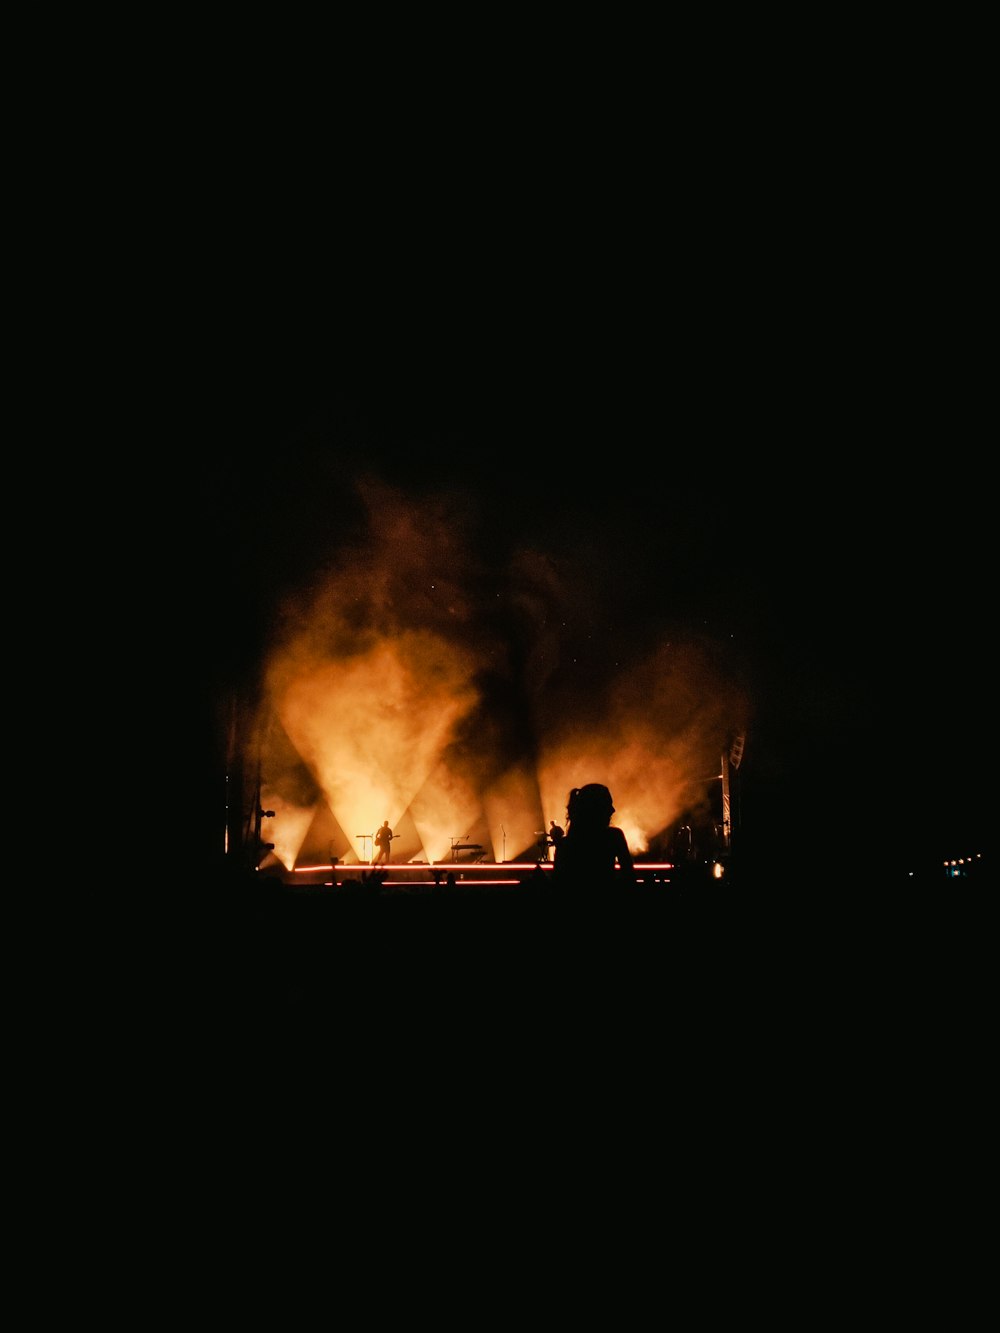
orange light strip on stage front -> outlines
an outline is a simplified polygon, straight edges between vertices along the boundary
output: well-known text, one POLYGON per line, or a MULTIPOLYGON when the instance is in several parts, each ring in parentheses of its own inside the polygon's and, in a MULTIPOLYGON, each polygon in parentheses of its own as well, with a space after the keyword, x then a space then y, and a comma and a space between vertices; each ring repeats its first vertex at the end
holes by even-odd
MULTIPOLYGON (((433 863, 403 863, 374 866, 368 863, 336 863, 336 873, 375 871, 379 873, 425 870, 429 874, 457 873, 494 871, 535 870, 551 871, 555 868, 551 862, 486 863, 445 861, 433 863)), ((676 869, 675 863, 663 862, 634 862, 634 871, 639 872, 676 869)), ((331 870, 331 863, 327 862, 308 866, 296 866, 291 873, 325 873, 331 870)))
MULTIPOLYGON (((456 862, 450 860, 441 862, 404 862, 375 865, 368 863, 352 863, 336 862, 337 871, 356 871, 375 870, 380 872, 425 869, 430 873, 437 871, 443 872, 462 870, 531 870, 537 867, 552 870, 552 863, 530 861, 514 863, 456 862)), ((313 873, 330 870, 331 865, 330 861, 309 866, 295 866, 292 873, 313 873)))

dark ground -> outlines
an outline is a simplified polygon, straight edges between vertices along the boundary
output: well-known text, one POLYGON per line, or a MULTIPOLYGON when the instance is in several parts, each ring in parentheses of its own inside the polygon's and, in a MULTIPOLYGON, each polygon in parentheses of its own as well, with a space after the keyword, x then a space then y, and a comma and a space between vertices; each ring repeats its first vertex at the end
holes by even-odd
POLYGON ((721 885, 697 879, 652 888, 606 906, 562 902, 543 890, 462 887, 418 894, 361 887, 295 893, 275 879, 235 879, 211 907, 200 905, 191 918, 206 1020, 219 1025, 220 1041, 319 1040, 376 1032, 393 1046, 506 1037, 534 1046, 554 1024, 565 1040, 584 1040, 604 1029, 646 1041, 749 1040, 753 1048, 803 1041, 810 1048, 845 1026, 865 1042, 887 1021, 900 1035, 919 1025, 929 1034, 950 1014, 970 1030, 986 1010, 986 880, 878 880, 852 876, 783 878, 776 873, 770 883, 721 885))
MULTIPOLYGON (((370 1253, 420 1237, 450 1252, 493 1246, 492 1268, 551 1262, 579 1232, 600 1252, 619 1244, 650 1273, 671 1261, 673 1233, 708 1256, 728 1237, 738 1255, 765 1254, 768 1273, 787 1260, 799 1274, 841 1263, 883 1264, 905 1237, 947 1231, 981 1187, 992 1080, 992 960, 987 883, 903 883, 846 875, 793 880, 776 873, 768 882, 682 888, 590 910, 520 892, 461 891, 450 895, 291 894, 274 882, 232 880, 215 897, 172 894, 164 911, 183 939, 165 991, 170 1021, 182 1015, 175 1061, 156 1056, 157 1093, 171 1108, 170 1135, 155 1151, 170 1152, 178 1125, 196 1146, 198 1190, 219 1180, 270 1246, 277 1235, 301 1254, 314 1216, 358 1234, 370 1253), (296 1202, 263 1210, 267 1190, 296 1202), (486 1218, 503 1234, 484 1242, 486 1218)), ((214 1238, 214 1216, 195 1219, 214 1238)))

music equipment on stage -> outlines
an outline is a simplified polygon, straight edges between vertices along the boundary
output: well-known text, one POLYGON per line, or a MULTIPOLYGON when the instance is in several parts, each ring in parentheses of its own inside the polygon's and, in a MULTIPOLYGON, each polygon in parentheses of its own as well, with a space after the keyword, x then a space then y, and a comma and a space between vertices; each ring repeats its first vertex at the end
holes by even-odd
POLYGON ((453 862, 457 861, 457 852, 471 852, 477 854, 472 858, 475 862, 484 860, 484 848, 482 844, 462 840, 453 838, 451 841, 451 854, 453 862))
POLYGON ((355 835, 358 840, 363 840, 361 859, 367 862, 370 860, 370 855, 365 843, 372 841, 373 834, 361 834, 359 835, 355 835))

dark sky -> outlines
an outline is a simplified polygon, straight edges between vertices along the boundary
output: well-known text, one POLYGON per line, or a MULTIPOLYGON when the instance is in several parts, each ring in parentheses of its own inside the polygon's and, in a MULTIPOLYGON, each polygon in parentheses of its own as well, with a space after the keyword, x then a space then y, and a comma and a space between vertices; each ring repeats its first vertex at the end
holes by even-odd
POLYGON ((565 261, 554 276, 536 262, 528 279, 503 266, 470 268, 467 287, 453 262, 446 291, 417 263, 350 278, 350 298, 329 283, 320 296, 300 286, 262 300, 235 288, 187 361, 194 425, 179 442, 192 615, 200 616, 210 690, 252 668, 276 602, 354 538, 358 516, 351 480, 373 471, 412 502, 467 517, 484 564, 523 541, 577 564, 601 625, 628 643, 683 623, 729 644, 756 702, 746 764, 760 839, 769 827, 831 853, 899 848, 904 859, 972 850, 986 839, 991 771, 986 638, 989 502, 969 384, 968 343, 957 348, 903 282, 871 292, 843 263, 819 273, 786 256, 779 283, 772 265, 718 262, 702 247, 701 261, 675 279, 624 259, 597 278, 565 261))

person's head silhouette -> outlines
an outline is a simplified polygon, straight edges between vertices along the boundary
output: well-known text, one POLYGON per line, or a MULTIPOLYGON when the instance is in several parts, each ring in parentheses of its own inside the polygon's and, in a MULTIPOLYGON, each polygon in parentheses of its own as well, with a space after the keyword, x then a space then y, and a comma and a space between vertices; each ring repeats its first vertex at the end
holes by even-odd
POLYGON ((567 806, 567 815, 570 822, 578 827, 596 828, 608 824, 615 809, 610 791, 607 786, 597 783, 592 783, 571 790, 567 806))

